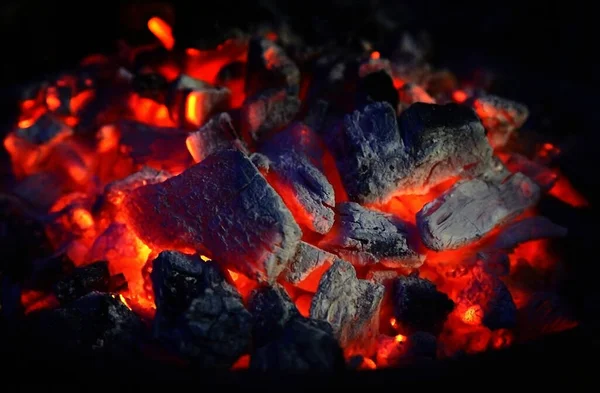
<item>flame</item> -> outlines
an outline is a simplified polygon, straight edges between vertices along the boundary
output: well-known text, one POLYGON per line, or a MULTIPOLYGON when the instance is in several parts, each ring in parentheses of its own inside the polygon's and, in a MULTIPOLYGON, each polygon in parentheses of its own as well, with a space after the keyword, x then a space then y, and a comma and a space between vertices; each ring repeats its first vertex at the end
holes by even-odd
POLYGON ((149 29, 161 42, 164 47, 168 50, 172 50, 175 44, 175 40, 172 34, 172 28, 165 21, 160 18, 155 16, 149 19, 147 24, 149 29))

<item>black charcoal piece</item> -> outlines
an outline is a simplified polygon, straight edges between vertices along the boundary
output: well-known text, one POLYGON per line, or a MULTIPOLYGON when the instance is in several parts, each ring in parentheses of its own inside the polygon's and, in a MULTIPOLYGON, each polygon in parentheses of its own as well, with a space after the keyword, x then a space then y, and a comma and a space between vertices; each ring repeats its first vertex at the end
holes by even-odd
POLYGON ((258 37, 250 41, 248 52, 248 60, 246 66, 246 73, 245 92, 247 96, 254 95, 266 88, 284 88, 288 94, 297 95, 299 91, 300 75, 299 69, 285 53, 283 49, 270 40, 258 37))
POLYGON ((113 181, 105 186, 105 197, 108 202, 114 205, 120 205, 126 194, 141 186, 160 183, 172 176, 171 174, 166 171, 153 169, 155 168, 144 166, 137 172, 118 180, 113 181))
POLYGON ((492 156, 492 150, 485 136, 484 128, 473 110, 465 106, 454 104, 439 105, 418 102, 412 105, 402 113, 398 120, 403 142, 406 150, 412 159, 409 169, 396 186, 404 193, 425 193, 429 188, 454 176, 461 175, 473 175, 481 173, 489 167, 489 161, 492 156))
POLYGON ((458 248, 479 239, 498 226, 510 221, 528 208, 536 204, 540 195, 539 187, 524 175, 518 173, 511 176, 502 183, 489 182, 478 178, 458 183, 431 202, 427 203, 417 214, 417 223, 422 240, 428 248, 438 251, 458 248))
POLYGON ((519 172, 530 178, 532 180, 539 186, 541 190, 546 191, 550 190, 555 185, 559 175, 549 168, 537 162, 533 161, 522 155, 515 153, 511 153, 505 162, 506 167, 512 172, 515 173, 519 172))
POLYGON ((437 341, 435 336, 427 332, 416 332, 409 336, 406 343, 406 356, 411 359, 411 362, 417 362, 425 360, 432 360, 436 358, 437 346, 437 341))
POLYGON ((142 97, 148 98, 160 103, 165 103, 167 90, 168 86, 168 82, 165 77, 157 73, 143 73, 134 75, 132 82, 132 89, 142 97))
POLYGON ((408 243, 408 237, 406 224, 391 215, 368 209, 354 202, 344 202, 335 207, 338 214, 334 228, 319 242, 319 247, 331 252, 356 265, 370 265, 380 263, 386 266, 395 267, 418 267, 423 264, 424 258, 413 250, 408 243))
POLYGON ((457 309, 462 312, 466 312, 472 307, 477 307, 478 313, 481 313, 481 320, 484 325, 492 330, 504 328, 512 328, 516 325, 517 319, 517 310, 511 294, 505 284, 496 276, 479 267, 475 267, 472 271, 472 276, 468 284, 459 294, 457 302, 457 309))
POLYGON ((260 147, 260 152, 269 157, 275 157, 291 153, 295 153, 307 157, 311 163, 322 171, 322 163, 325 153, 325 149, 318 134, 308 124, 301 122, 294 122, 288 127, 265 140, 260 147))
POLYGON ((56 296, 61 303, 67 303, 75 300, 93 291, 103 292, 107 292, 109 288, 110 276, 107 261, 98 261, 87 265, 75 268, 67 277, 57 282, 54 286, 54 292, 56 296))
POLYGON ((190 133, 186 140, 186 145, 195 162, 198 163, 210 155, 218 151, 227 149, 238 148, 245 153, 245 149, 236 132, 232 124, 232 120, 229 114, 223 112, 214 116, 197 131, 190 133))
POLYGON ((64 139, 73 134, 73 130, 51 114, 47 113, 42 115, 29 126, 20 128, 15 131, 15 135, 19 138, 24 140, 34 145, 42 145, 64 139))
POLYGON ((234 269, 250 277, 273 282, 284 269, 295 253, 302 233, 281 198, 266 181, 248 158, 238 151, 226 150, 214 154, 180 174, 161 183, 138 188, 127 196, 124 203, 124 210, 131 227, 146 244, 165 249, 192 248, 212 257, 225 267, 234 269))
POLYGON ((323 234, 330 230, 334 222, 334 212, 332 208, 335 204, 335 195, 333 187, 322 172, 310 162, 306 156, 293 152, 268 156, 270 162, 267 177, 268 182, 283 199, 286 205, 292 213, 297 223, 311 231, 323 234))
POLYGON ((276 285, 272 287, 262 287, 252 292, 248 301, 248 309, 253 317, 253 342, 256 347, 260 347, 277 338, 282 332, 287 323, 294 318, 301 318, 301 315, 283 287, 276 285))
POLYGON ((191 302, 202 294, 206 289, 210 288, 218 292, 235 292, 233 288, 226 282, 214 262, 204 262, 196 255, 189 255, 176 251, 163 251, 152 261, 152 271, 150 275, 152 282, 157 310, 155 321, 168 323, 173 321, 190 306, 191 302))
POLYGON ((287 324, 279 337, 266 345, 256 349, 251 355, 250 368, 254 370, 269 371, 314 371, 318 372, 340 370, 344 369, 344 360, 343 353, 328 323, 304 318, 294 318, 287 324))
POLYGON ((469 100, 469 102, 480 118, 484 126, 488 132, 488 136, 491 144, 494 148, 504 146, 508 141, 513 132, 524 124, 529 115, 529 109, 524 105, 517 102, 492 95, 485 95, 469 100))
POLYGON ((387 102, 395 109, 398 105, 398 92, 395 87, 392 79, 389 73, 382 69, 381 70, 369 73, 365 76, 361 78, 358 87, 359 96, 362 101, 366 102, 367 98, 373 101, 382 102, 387 102))
POLYGON ((144 327, 139 317, 130 310, 123 302, 113 295, 106 293, 92 292, 57 309, 40 311, 31 315, 32 321, 36 329, 36 338, 41 340, 45 348, 51 348, 62 353, 89 354, 103 354, 112 358, 125 357, 135 357, 139 354, 141 341, 144 336, 144 327))
POLYGON ((481 251, 476 254, 477 263, 483 266, 486 271, 499 277, 508 275, 510 272, 510 259, 508 255, 506 250, 487 249, 481 251))
POLYGON ((525 306, 519 310, 518 319, 518 339, 524 340, 532 339, 541 335, 559 332, 571 328, 575 327, 578 323, 565 301, 556 294, 549 292, 535 292, 529 299, 525 306))
POLYGON ((429 280, 413 276, 402 276, 395 279, 393 292, 394 314, 398 323, 409 333, 420 331, 430 332, 435 334, 439 333, 445 321, 449 314, 454 308, 454 304, 450 298, 445 294, 437 290, 436 286, 429 280))
POLYGON ((520 244, 528 241, 549 238, 555 238, 567 236, 567 229, 554 223, 547 218, 542 216, 534 216, 517 221, 503 228, 501 232, 495 240, 492 247, 500 249, 512 249, 520 244))
POLYGON ((129 120, 120 120, 116 123, 116 127, 120 134, 120 147, 122 152, 133 159, 134 164, 140 167, 144 166, 148 166, 158 170, 163 170, 173 173, 177 173, 194 163, 186 148, 185 141, 188 134, 183 130, 175 128, 165 127, 158 127, 129 120))
POLYGON ((70 260, 66 254, 62 253, 58 253, 45 258, 36 259, 32 261, 32 268, 29 276, 28 281, 30 287, 39 290, 50 291, 53 285, 73 271, 75 267, 74 263, 70 260))
POLYGON ((245 100, 241 110, 241 115, 242 132, 247 142, 257 141, 272 133, 280 130, 284 128, 294 119, 300 108, 300 101, 298 97, 289 94, 284 90, 271 89, 271 90, 262 91, 253 96, 250 96, 245 100))
POLYGON ((310 317, 316 319, 325 321, 331 324, 333 331, 341 346, 346 349, 356 343, 360 343, 360 348, 368 348, 373 345, 379 328, 379 312, 384 293, 384 286, 365 280, 358 280, 354 267, 349 263, 338 259, 322 277, 317 292, 313 298, 310 310, 310 317))
POLYGON ((284 273, 284 278, 289 282, 293 284, 299 284, 309 276, 315 270, 323 266, 332 264, 335 258, 335 255, 314 246, 308 243, 301 241, 298 246, 297 252, 289 263, 288 267, 284 273))
POLYGON ((33 207, 47 212, 56 202, 61 196, 68 192, 68 185, 62 176, 53 172, 39 171, 24 178, 17 183, 12 189, 12 193, 27 202, 33 207))

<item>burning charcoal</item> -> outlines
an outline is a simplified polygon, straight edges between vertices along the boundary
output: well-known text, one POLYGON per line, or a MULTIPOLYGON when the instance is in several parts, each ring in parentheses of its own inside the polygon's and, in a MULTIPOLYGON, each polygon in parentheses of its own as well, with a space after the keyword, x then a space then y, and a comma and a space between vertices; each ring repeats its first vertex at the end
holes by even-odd
POLYGON ((425 193, 432 187, 454 176, 461 175, 474 175, 479 174, 488 168, 492 154, 492 150, 485 136, 484 130, 479 120, 473 111, 465 106, 455 104, 437 105, 417 102, 402 113, 399 119, 400 128, 405 148, 412 158, 410 169, 397 185, 405 193, 412 191, 417 193, 425 193))
POLYGON ((545 292, 536 292, 531 297, 525 306, 519 310, 518 327, 519 339, 524 340, 532 339, 541 334, 547 334, 559 332, 576 326, 577 322, 567 306, 557 294, 545 292))
POLYGON ((143 241, 158 248, 166 248, 206 250, 203 254, 213 257, 225 267, 239 271, 247 276, 273 282, 284 269, 296 251, 302 233, 281 198, 267 183, 249 159, 238 151, 226 150, 214 154, 180 174, 159 184, 140 187, 125 198, 125 213, 132 228, 143 241))
POLYGON ((563 237, 567 235, 567 229, 552 222, 547 218, 542 216, 534 216, 513 223, 504 228, 494 242, 493 248, 506 249, 512 249, 524 242, 546 238, 563 237))
POLYGON ((245 93, 247 97, 254 95, 266 88, 284 88, 287 93, 291 95, 297 95, 299 91, 300 73, 298 68, 282 49, 270 40, 256 37, 250 41, 248 52, 248 59, 246 71, 245 93))
POLYGON ((488 132, 488 136, 490 143, 494 148, 506 145, 512 133, 523 125, 529 116, 529 111, 527 107, 520 103, 492 95, 488 95, 474 98, 470 102, 488 132))
POLYGON ((385 285, 395 279, 400 274, 394 270, 370 270, 367 274, 366 279, 375 283, 385 285))
POLYGON ((476 253, 477 262, 483 266, 486 271, 499 277, 508 275, 510 271, 510 260, 508 255, 505 251, 501 250, 487 250, 476 253))
POLYGON ((313 272, 320 271, 329 267, 333 262, 336 256, 302 241, 301 241, 298 246, 297 252, 293 258, 284 274, 285 279, 289 282, 300 288, 313 292, 317 290, 316 285, 309 283, 303 283, 313 272))
POLYGON ((24 178, 16 184, 12 191, 16 195, 33 206, 43 211, 47 211, 56 203, 60 196, 68 192, 68 188, 66 183, 62 177, 54 173, 42 171, 35 173, 24 178))
POLYGON ((380 263, 386 266, 395 267, 419 267, 425 260, 408 245, 406 225, 394 216, 365 208, 354 202, 339 203, 336 208, 339 216, 333 229, 319 242, 319 246, 357 265, 367 265, 380 263))
POLYGON ((514 153, 511 153, 505 163, 506 167, 513 173, 519 172, 530 178, 532 180, 544 191, 550 190, 554 185, 558 179, 558 175, 553 171, 547 167, 539 163, 530 160, 526 157, 522 155, 514 153))
POLYGON ((173 128, 152 126, 133 121, 125 120, 120 120, 116 125, 120 133, 120 139, 121 151, 125 151, 128 157, 132 158, 135 165, 140 167, 144 166, 148 166, 158 170, 164 170, 173 173, 178 173, 194 163, 186 148, 185 141, 188 135, 185 131, 173 128))
POLYGON ((488 273, 481 268, 474 267, 472 278, 459 295, 457 303, 457 309, 469 323, 480 322, 485 326, 492 330, 514 327, 516 323, 517 311, 515 304, 509 291, 505 285, 499 278, 492 274, 488 273))
POLYGON ((394 313, 397 321, 404 330, 409 332, 422 331, 430 332, 436 334, 440 331, 447 317, 454 307, 454 303, 450 300, 446 294, 438 291, 436 287, 431 281, 414 276, 401 276, 396 279, 394 283, 394 313))
POLYGON ((405 83, 399 90, 399 101, 405 109, 414 103, 418 102, 430 104, 435 104, 435 101, 423 88, 416 84, 412 83, 405 83))
POLYGON ((69 276, 57 282, 54 287, 54 293, 61 303, 67 303, 79 298, 93 291, 106 292, 108 289, 110 278, 107 261, 98 261, 85 266, 75 268, 69 276))
POLYGON ((299 111, 301 102, 298 98, 287 94, 285 90, 277 90, 273 89, 259 93, 246 99, 241 110, 242 133, 248 142, 259 140, 268 134, 282 129, 290 123, 299 111))
POLYGON ((28 286, 33 289, 48 291, 49 292, 54 284, 61 279, 67 274, 73 271, 75 267, 74 263, 70 260, 66 254, 62 253, 59 253, 46 258, 37 259, 32 262, 32 270, 28 279, 28 286))
POLYGON ((209 119, 212 114, 228 109, 230 105, 231 97, 231 91, 224 87, 215 87, 207 83, 184 74, 182 74, 176 80, 172 82, 168 105, 172 117, 179 126, 186 128, 198 127, 202 125, 209 119))
POLYGON ((366 102, 367 97, 373 101, 382 102, 387 102, 395 108, 398 106, 398 94, 390 74, 383 70, 378 70, 380 71, 372 72, 362 78, 361 79, 358 88, 359 94, 364 95, 363 101, 366 102))
POLYGON ((296 307, 283 287, 276 285, 272 287, 262 287, 252 292, 248 301, 248 308, 253 316, 254 323, 253 334, 253 339, 256 347, 260 347, 279 336, 282 332, 286 324, 292 319, 301 317, 296 307))
POLYGON ((126 194, 139 187, 149 184, 156 184, 162 182, 172 176, 167 172, 154 169, 153 168, 144 166, 141 170, 126 177, 108 184, 105 188, 105 197, 108 202, 114 205, 120 205, 125 197, 126 194))
POLYGON ((65 116, 70 115, 71 113, 70 105, 73 93, 73 89, 68 86, 50 86, 46 89, 45 94, 44 101, 48 110, 49 110, 58 115, 65 116))
POLYGON ((435 336, 426 332, 417 332, 408 337, 401 335, 391 337, 382 335, 378 337, 378 345, 376 357, 378 367, 397 367, 406 365, 434 360, 436 357, 437 345, 435 336))
POLYGON ((250 368, 255 370, 270 371, 278 370, 283 371, 328 371, 341 370, 344 366, 344 360, 342 351, 328 323, 304 318, 294 318, 287 324, 278 338, 255 350, 251 355, 250 368))
POLYGON ((17 137, 34 145, 43 145, 51 142, 55 142, 60 139, 63 139, 73 134, 73 130, 61 122, 56 118, 49 114, 44 114, 29 126, 17 129, 15 133, 17 137))
POLYGON ((107 293, 92 292, 59 308, 52 310, 45 310, 31 316, 33 324, 40 330, 36 335, 43 343, 63 353, 103 354, 112 358, 123 356, 130 357, 139 355, 139 347, 144 328, 141 321, 122 301, 107 293))
POLYGON ((360 342, 361 349, 371 347, 379 328, 379 312, 384 292, 384 286, 364 280, 357 279, 356 272, 351 264, 338 259, 323 276, 312 302, 309 317, 329 322, 333 328, 333 332, 343 348, 348 349, 354 344, 360 342))
POLYGON ((512 219, 536 203, 539 197, 539 188, 530 180, 522 174, 518 173, 510 176, 503 184, 497 184, 479 179, 460 182, 445 192, 438 198, 424 206, 417 214, 417 224, 424 244, 431 249, 438 251, 458 248, 479 239, 496 227, 512 219))
POLYGON ((320 170, 323 170, 321 163, 325 154, 325 150, 321 142, 318 134, 307 124, 300 122, 295 122, 285 129, 275 134, 271 137, 263 142, 260 148, 260 152, 269 157, 276 157, 282 155, 286 155, 290 153, 295 153, 308 158, 310 162, 320 170))
POLYGON ((197 255, 189 255, 176 251, 163 251, 153 260, 151 276, 157 310, 157 316, 154 323, 172 322, 189 307, 192 301, 208 289, 230 292, 234 292, 217 268, 212 262, 204 263, 197 255))
POLYGON ((190 133, 186 140, 186 144, 189 151, 197 164, 208 156, 220 150, 235 148, 239 147, 239 150, 246 152, 241 142, 237 137, 237 133, 233 127, 231 117, 226 113, 220 113, 212 118, 197 131, 190 133))
POLYGON ((270 184, 284 200, 286 205, 293 214, 296 222, 303 227, 315 232, 322 234, 329 232, 334 223, 334 212, 332 208, 335 204, 335 196, 333 188, 323 173, 304 156, 292 152, 284 155, 271 156, 267 178, 270 184))

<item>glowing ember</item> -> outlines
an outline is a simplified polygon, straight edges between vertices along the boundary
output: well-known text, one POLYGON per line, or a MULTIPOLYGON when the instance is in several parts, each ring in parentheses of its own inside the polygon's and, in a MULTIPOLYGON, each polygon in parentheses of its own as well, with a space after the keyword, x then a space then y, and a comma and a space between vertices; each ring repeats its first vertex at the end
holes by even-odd
POLYGON ((148 22, 148 29, 159 39, 166 49, 171 50, 175 44, 175 40, 172 34, 172 29, 165 21, 158 17, 152 17, 148 22))

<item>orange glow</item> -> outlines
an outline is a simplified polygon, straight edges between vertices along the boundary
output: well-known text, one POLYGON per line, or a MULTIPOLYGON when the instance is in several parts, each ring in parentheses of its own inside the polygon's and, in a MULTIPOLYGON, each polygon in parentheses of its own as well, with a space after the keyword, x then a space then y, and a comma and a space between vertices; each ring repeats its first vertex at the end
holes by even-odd
POLYGON ((469 325, 479 325, 482 323, 483 313, 482 309, 479 305, 475 305, 470 307, 466 310, 462 316, 462 321, 469 325))
POLYGON ((462 90, 455 90, 452 94, 452 98, 455 102, 459 103, 463 103, 464 102, 468 99, 468 96, 466 92, 462 90))
POLYGON ((23 290, 21 294, 21 303, 25 311, 25 315, 26 315, 34 311, 53 308, 59 305, 58 299, 52 294, 47 294, 43 292, 32 290, 23 290))
POLYGON ((231 370, 238 370, 245 369, 249 368, 251 357, 250 359, 250 355, 246 354, 241 356, 240 356, 236 362, 231 366, 231 370))
POLYGON ((56 89, 52 88, 52 89, 49 88, 47 93, 46 100, 46 105, 48 106, 49 110, 54 111, 60 107, 61 103, 57 93, 56 89))
POLYGON ((119 294, 119 299, 125 306, 131 310, 131 308, 126 300, 122 294, 119 294))
POLYGON ((158 17, 153 17, 149 19, 147 24, 148 28, 161 42, 166 49, 170 50, 174 47, 175 43, 172 33, 172 28, 165 21, 158 17))
POLYGON ((391 319, 390 317, 390 324, 392 328, 396 329, 398 328, 398 324, 396 318, 392 317, 391 319))
POLYGON ((199 126, 201 123, 201 119, 197 108, 198 102, 203 98, 194 92, 192 92, 187 96, 186 107, 186 119, 195 126, 199 126))
POLYGON ((364 357, 362 362, 360 366, 359 365, 358 370, 373 370, 377 369, 376 363, 371 359, 369 358, 364 357))
POLYGON ((72 97, 70 101, 70 111, 74 114, 78 114, 81 110, 83 108, 95 97, 95 92, 92 90, 85 90, 72 97))
POLYGON ((406 82, 399 78, 395 77, 393 79, 393 84, 395 88, 396 89, 400 89, 406 82))
POLYGON ((395 340, 397 343, 401 343, 406 341, 407 337, 401 334, 399 334, 395 336, 395 340))
POLYGON ((370 58, 374 60, 380 59, 380 53, 381 52, 375 51, 371 53, 370 58))
POLYGON ((568 179, 564 176, 558 174, 557 180, 553 187, 550 189, 549 194, 558 199, 574 207, 581 208, 589 206, 589 203, 584 196, 579 193, 572 185, 568 179))
MULTIPOLYGON (((210 258, 207 257, 203 255, 200 255, 201 260, 204 262, 210 261, 210 258)), ((233 280, 233 274, 235 274, 235 273, 230 271, 230 274, 232 277, 233 280)), ((237 275, 236 276, 237 278, 237 275)), ((235 282, 235 279, 234 280, 235 282)))
POLYGON ((142 97, 136 94, 132 94, 129 99, 129 108, 132 110, 134 119, 140 122, 161 127, 176 127, 176 125, 170 117, 168 108, 166 106, 148 98, 142 97))
POLYGON ((265 38, 269 40, 274 42, 278 40, 278 36, 277 33, 273 32, 269 32, 265 34, 265 38))
POLYGON ((18 127, 23 129, 31 127, 34 124, 35 120, 33 119, 26 119, 18 122, 18 127))
POLYGON ((310 315, 310 309, 312 301, 312 296, 308 294, 304 294, 300 296, 295 300, 295 304, 297 308, 301 315, 305 317, 309 317, 310 315))
POLYGON ((239 274, 231 270, 227 269, 228 272, 232 280, 235 282, 239 279, 239 274))

